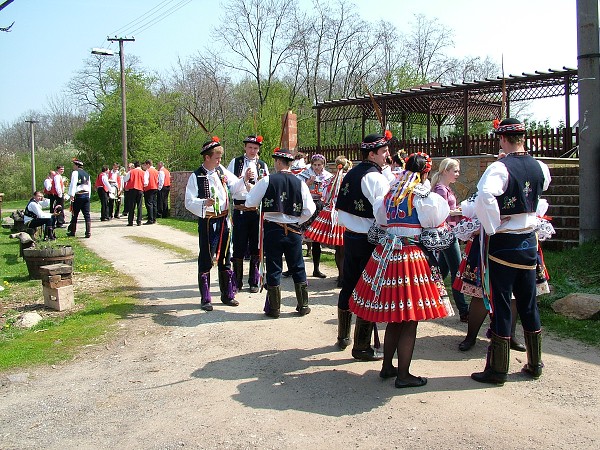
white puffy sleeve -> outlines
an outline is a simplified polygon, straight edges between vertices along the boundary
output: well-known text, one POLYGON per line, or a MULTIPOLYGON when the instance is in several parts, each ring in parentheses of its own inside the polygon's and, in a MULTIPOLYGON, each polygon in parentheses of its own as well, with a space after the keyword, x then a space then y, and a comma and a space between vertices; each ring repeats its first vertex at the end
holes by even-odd
POLYGON ((439 226, 444 223, 449 214, 450 209, 447 201, 442 197, 436 193, 430 192, 428 196, 422 197, 417 194, 414 198, 414 205, 417 211, 419 218, 419 220, 423 228, 434 228, 439 226))

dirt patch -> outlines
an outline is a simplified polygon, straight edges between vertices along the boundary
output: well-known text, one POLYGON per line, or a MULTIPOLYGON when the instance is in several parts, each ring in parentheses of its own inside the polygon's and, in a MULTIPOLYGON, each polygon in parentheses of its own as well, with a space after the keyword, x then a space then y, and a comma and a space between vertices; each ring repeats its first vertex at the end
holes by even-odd
MULTIPOLYGON (((597 385, 600 351, 596 348, 544 334, 544 375, 537 381, 529 381, 519 373, 526 357, 523 353, 511 353, 509 377, 504 387, 494 388, 471 381, 469 373, 483 369, 486 346, 483 328, 477 345, 470 352, 460 353, 457 348, 467 328, 455 317, 420 324, 411 372, 429 378, 429 384, 419 389, 394 389, 393 379, 384 381, 377 377, 382 364, 354 362, 349 351, 336 351, 337 295, 334 270, 321 266, 328 279, 309 278, 311 315, 298 318, 292 281, 283 280, 282 318, 274 321, 263 316, 264 294, 239 293, 240 307, 233 308, 220 304, 215 270, 212 274, 213 313, 199 310, 196 261, 124 238, 132 231, 123 222, 93 223, 93 237, 85 243, 119 270, 132 276, 139 286, 140 303, 133 313, 120 322, 121 331, 114 341, 87 347, 75 359, 52 368, 44 367, 0 376, 0 434, 3 448, 134 448, 157 449, 186 448, 437 448, 444 449, 597 448, 600 436, 596 423, 600 397, 597 385)), ((133 228, 136 234, 195 251, 198 238, 157 225, 133 228)), ((311 262, 306 260, 308 272, 312 272, 311 262)))

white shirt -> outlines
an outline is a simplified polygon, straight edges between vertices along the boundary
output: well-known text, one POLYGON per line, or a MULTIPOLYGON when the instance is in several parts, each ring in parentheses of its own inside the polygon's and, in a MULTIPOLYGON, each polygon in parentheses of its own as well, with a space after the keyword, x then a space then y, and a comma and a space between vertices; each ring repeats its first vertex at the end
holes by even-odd
POLYGON ((53 179, 53 177, 51 177, 45 179, 43 184, 46 191, 51 191, 52 187, 53 179))
POLYGON ((79 175, 77 169, 72 172, 71 180, 69 186, 69 196, 73 199, 76 193, 84 193, 91 194, 91 181, 92 180, 88 179, 87 184, 79 185, 77 184, 79 180, 79 175))
MULTIPOLYGON (((534 230, 537 225, 536 212, 501 216, 499 206, 497 202, 496 197, 504 193, 508 186, 509 174, 505 165, 501 161, 496 161, 487 168, 477 185, 478 192, 475 201, 475 214, 480 221, 485 231, 489 236, 499 232, 509 232, 517 234, 522 233, 527 233, 534 230)), ((539 160, 535 160, 540 164, 544 177, 543 190, 546 190, 550 184, 551 178, 548 166, 539 160)))
MULTIPOLYGON (((247 169, 251 169, 254 179, 257 180, 259 179, 259 175, 257 166, 258 162, 258 158, 252 159, 244 156, 244 163, 242 168, 241 177, 243 177, 247 169)), ((248 193, 248 191, 245 186, 244 189, 233 196, 234 200, 245 200, 248 193)), ((230 161, 230 162, 227 168, 229 171, 233 173, 235 169, 235 158, 230 161)), ((262 176, 264 177, 269 175, 269 171, 265 164, 265 171, 262 176)))
POLYGON ((107 172, 103 172, 105 173, 102 173, 101 180, 105 190, 107 193, 110 192, 111 186, 109 182, 109 177, 107 172))
POLYGON ((56 192, 56 194, 59 198, 63 196, 64 192, 62 187, 63 183, 62 176, 61 174, 57 173, 54 178, 53 181, 56 192))
MULTIPOLYGON (((212 171, 207 171, 207 177, 212 199, 217 198, 219 206, 218 211, 215 211, 215 206, 205 206, 207 198, 198 198, 198 187, 196 174, 192 173, 189 178, 186 186, 185 199, 185 208, 198 217, 205 218, 209 212, 219 214, 227 210, 228 193, 220 179, 217 170, 212 171)), ((244 178, 238 178, 230 171, 220 165, 226 180, 228 188, 232 195, 239 192, 244 188, 244 178)))
MULTIPOLYGON (((388 165, 381 173, 377 172, 369 172, 361 179, 361 191, 373 206, 377 198, 382 198, 389 191, 391 182, 396 179, 388 165)), ((360 217, 338 209, 338 223, 353 232, 366 234, 376 219, 360 217)))
MULTIPOLYGON (((300 217, 285 214, 278 212, 265 212, 264 215, 265 220, 278 223, 293 224, 301 224, 307 221, 312 216, 316 209, 316 206, 313 200, 307 185, 305 183, 301 183, 301 193, 303 205, 303 209, 300 217)), ((254 187, 250 191, 247 195, 245 205, 247 207, 258 207, 260 204, 266 192, 269 182, 270 176, 266 176, 258 181, 254 187)))
MULTIPOLYGON (((42 219, 43 218, 52 218, 51 213, 42 211, 42 207, 49 207, 49 199, 45 199, 44 201, 40 202, 32 201, 28 204, 27 209, 34 214, 38 218, 42 219)), ((33 220, 33 218, 26 215, 24 215, 24 223, 26 224, 33 220)))
POLYGON ((163 186, 164 186, 165 174, 161 167, 161 169, 158 172, 158 190, 162 190, 163 186))

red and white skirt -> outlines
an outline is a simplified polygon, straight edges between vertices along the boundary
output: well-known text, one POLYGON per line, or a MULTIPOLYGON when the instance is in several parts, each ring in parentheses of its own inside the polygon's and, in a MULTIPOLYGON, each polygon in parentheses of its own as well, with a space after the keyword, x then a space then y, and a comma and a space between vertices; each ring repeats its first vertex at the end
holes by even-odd
POLYGON ((316 218, 308 228, 305 233, 305 237, 313 241, 332 246, 343 246, 343 235, 346 228, 338 224, 337 220, 333 220, 331 207, 328 206, 321 210, 316 218))
POLYGON ((397 238, 393 244, 388 241, 385 246, 380 244, 375 249, 350 298, 350 310, 363 319, 374 322, 391 322, 416 321, 446 317, 454 314, 434 256, 413 243, 407 243, 405 238, 397 238), (400 239, 403 243, 399 244, 400 239))

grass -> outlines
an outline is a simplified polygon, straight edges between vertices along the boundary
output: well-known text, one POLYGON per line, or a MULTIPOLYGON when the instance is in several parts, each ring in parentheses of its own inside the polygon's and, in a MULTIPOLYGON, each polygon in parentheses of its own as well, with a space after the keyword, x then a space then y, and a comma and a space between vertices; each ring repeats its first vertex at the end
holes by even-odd
POLYGON ((198 254, 187 249, 163 242, 163 241, 156 239, 138 236, 131 235, 126 237, 133 241, 143 245, 147 245, 158 248, 166 250, 176 254, 185 259, 191 258, 195 258, 198 254))
POLYGON ((543 328, 559 336, 573 338, 595 346, 600 346, 600 320, 581 320, 571 319, 555 313, 551 306, 555 301, 575 292, 600 295, 600 241, 591 241, 569 250, 558 252, 544 252, 544 258, 550 276, 551 294, 539 297, 540 312, 543 328))
POLYGON ((98 257, 80 244, 76 238, 59 237, 57 243, 61 245, 71 245, 74 250, 74 278, 76 305, 73 310, 65 312, 56 312, 45 309, 43 305, 42 287, 40 280, 29 280, 27 269, 23 260, 18 256, 19 248, 18 241, 7 238, 10 230, 2 229, 0 233, 0 266, 1 280, 4 290, 0 292, 0 370, 44 364, 51 364, 70 359, 82 346, 101 343, 115 332, 115 325, 118 320, 127 317, 134 307, 136 287, 132 279, 113 270, 110 263, 98 257), (18 316, 27 311, 37 311, 45 318, 32 329, 17 328, 14 324, 18 316))

